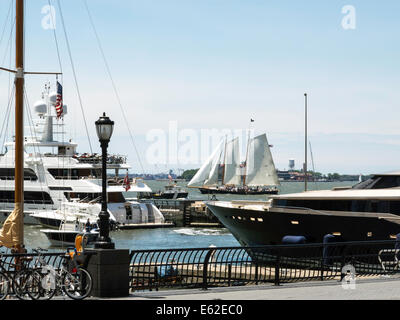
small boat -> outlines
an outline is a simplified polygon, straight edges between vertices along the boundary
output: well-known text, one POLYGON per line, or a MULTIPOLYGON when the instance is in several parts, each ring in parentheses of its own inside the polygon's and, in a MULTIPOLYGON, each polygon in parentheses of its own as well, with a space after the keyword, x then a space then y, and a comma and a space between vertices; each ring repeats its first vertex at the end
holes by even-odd
POLYGON ((89 245, 94 242, 97 238, 99 234, 99 230, 97 227, 97 225, 90 228, 90 230, 85 228, 87 227, 78 221, 73 222, 68 220, 64 220, 61 224, 59 229, 45 229, 39 230, 46 235, 52 246, 62 247, 75 244, 75 240, 77 235, 83 235, 87 242, 86 245, 89 245))
POLYGON ((175 184, 170 184, 166 186, 165 186, 163 191, 147 193, 138 193, 140 199, 178 199, 187 198, 188 194, 188 192, 182 187, 175 184))

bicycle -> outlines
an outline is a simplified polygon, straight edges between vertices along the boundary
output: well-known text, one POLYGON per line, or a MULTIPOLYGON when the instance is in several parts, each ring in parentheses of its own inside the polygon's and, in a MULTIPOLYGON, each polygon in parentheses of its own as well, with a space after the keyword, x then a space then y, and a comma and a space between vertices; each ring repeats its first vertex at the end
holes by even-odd
POLYGON ((61 264, 61 268, 57 269, 46 264, 38 250, 34 250, 39 253, 38 260, 41 267, 41 272, 36 271, 32 273, 30 279, 33 284, 34 291, 28 291, 29 296, 34 300, 49 300, 55 295, 65 294, 70 298, 76 300, 81 300, 89 296, 93 286, 93 282, 90 273, 77 262, 77 251, 71 254, 68 247, 67 253, 61 256, 63 260, 61 264))
POLYGON ((18 299, 25 300, 29 299, 28 290, 27 290, 30 285, 28 280, 28 276, 31 271, 28 267, 29 261, 31 261, 33 257, 15 257, 10 259, 16 259, 16 263, 6 262, 4 258, 4 254, 3 251, 0 255, 0 300, 5 300, 9 294, 13 293, 18 299), (4 265, 9 264, 9 266, 7 269, 4 265))
POLYGON ((34 300, 50 300, 54 296, 56 287, 55 286, 55 280, 56 269, 52 266, 48 264, 44 258, 43 253, 49 250, 39 248, 31 250, 38 254, 31 270, 26 271, 27 277, 26 281, 29 285, 26 286, 27 292, 30 298, 34 300))
POLYGON ((3 253, 1 253, 0 256, 0 262, 1 260, 0 267, 0 300, 2 300, 6 299, 9 294, 9 292, 11 288, 11 281, 8 275, 8 271, 4 268, 3 263, 3 253))

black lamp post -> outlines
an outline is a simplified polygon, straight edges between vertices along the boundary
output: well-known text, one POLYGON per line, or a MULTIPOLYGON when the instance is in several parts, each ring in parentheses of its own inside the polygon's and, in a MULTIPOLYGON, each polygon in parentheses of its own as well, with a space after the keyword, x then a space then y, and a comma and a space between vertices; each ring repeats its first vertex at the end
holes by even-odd
POLYGON ((101 211, 99 215, 99 222, 100 234, 98 239, 95 243, 95 249, 115 249, 115 245, 111 240, 109 236, 110 225, 109 220, 109 215, 107 207, 107 151, 108 145, 112 135, 114 126, 114 122, 107 117, 105 113, 102 114, 104 115, 98 119, 95 123, 98 137, 101 144, 102 152, 102 206, 101 211))

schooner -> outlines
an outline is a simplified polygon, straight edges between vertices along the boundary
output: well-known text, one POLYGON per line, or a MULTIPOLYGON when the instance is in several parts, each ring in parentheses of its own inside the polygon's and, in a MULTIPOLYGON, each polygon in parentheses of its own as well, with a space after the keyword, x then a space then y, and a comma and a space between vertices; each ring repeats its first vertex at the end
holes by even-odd
POLYGON ((240 163, 239 137, 229 141, 221 141, 214 151, 190 181, 187 187, 198 188, 202 194, 212 194, 216 193, 225 194, 241 194, 245 195, 268 194, 278 194, 277 186, 280 185, 272 156, 266 134, 263 134, 248 140, 246 159, 244 163, 240 163), (219 178, 221 175, 221 184, 219 178), (222 174, 219 170, 222 169, 222 174))

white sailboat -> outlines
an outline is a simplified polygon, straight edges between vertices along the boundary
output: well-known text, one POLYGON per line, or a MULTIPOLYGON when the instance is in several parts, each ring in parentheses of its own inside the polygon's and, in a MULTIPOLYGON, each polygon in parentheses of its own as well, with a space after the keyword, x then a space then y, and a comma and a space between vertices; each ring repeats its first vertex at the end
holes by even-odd
POLYGON ((266 134, 263 134, 248 140, 246 160, 243 165, 240 163, 239 140, 238 138, 228 141, 222 141, 199 170, 189 183, 187 187, 199 188, 200 192, 206 194, 214 193, 229 194, 242 194, 246 195, 263 194, 278 194, 277 186, 280 185, 272 156, 266 134), (219 182, 220 168, 222 169, 221 180, 221 185, 219 182))

